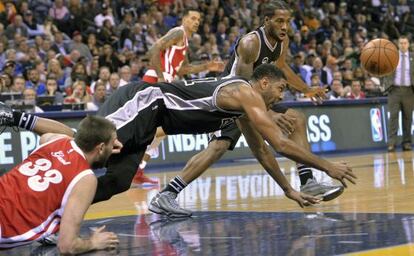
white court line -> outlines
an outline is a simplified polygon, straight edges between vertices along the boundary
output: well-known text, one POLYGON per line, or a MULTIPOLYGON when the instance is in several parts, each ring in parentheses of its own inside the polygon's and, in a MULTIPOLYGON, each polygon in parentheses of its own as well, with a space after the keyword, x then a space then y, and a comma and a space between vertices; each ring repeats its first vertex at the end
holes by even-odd
POLYGON ((242 239, 242 237, 198 237, 201 239, 242 239))
POLYGON ((327 237, 344 236, 361 236, 368 235, 368 233, 351 233, 347 234, 334 234, 318 235, 311 235, 303 236, 308 238, 313 237, 327 237))
MULTIPOLYGON (((242 237, 198 237, 201 239, 242 239, 242 237)), ((129 234, 121 233, 117 233, 118 236, 133 237, 151 237, 147 235, 139 235, 129 234)))
POLYGON ((342 244, 361 244, 364 242, 360 241, 340 241, 337 243, 342 244))
POLYGON ((121 233, 117 233, 118 236, 133 237, 151 237, 148 235, 139 235, 129 234, 121 233))
POLYGON ((101 224, 112 221, 114 219, 105 219, 103 220, 95 222, 98 224, 101 224))

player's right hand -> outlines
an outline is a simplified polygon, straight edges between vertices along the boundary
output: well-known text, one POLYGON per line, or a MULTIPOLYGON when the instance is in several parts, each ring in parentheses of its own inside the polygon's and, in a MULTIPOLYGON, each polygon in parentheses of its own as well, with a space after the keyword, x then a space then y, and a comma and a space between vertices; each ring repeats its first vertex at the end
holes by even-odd
POLYGON ((286 196, 291 199, 297 202, 302 209, 305 206, 316 204, 318 204, 321 200, 322 199, 303 193, 302 193, 292 189, 286 192, 285 193, 286 196))
POLYGON ((93 248, 97 250, 110 249, 114 249, 118 246, 119 242, 118 238, 116 234, 112 232, 104 232, 105 226, 101 226, 95 230, 94 231, 90 238, 93 248))
POLYGON ((338 163, 334 162, 331 162, 331 166, 327 169, 326 173, 331 177, 340 181, 345 188, 347 187, 345 180, 347 180, 352 183, 356 185, 355 179, 357 179, 357 178, 353 172, 351 167, 349 167, 346 163, 342 162, 338 163))
POLYGON ((327 99, 326 93, 327 89, 326 85, 325 87, 311 87, 304 95, 309 98, 316 104, 322 104, 323 100, 327 99))

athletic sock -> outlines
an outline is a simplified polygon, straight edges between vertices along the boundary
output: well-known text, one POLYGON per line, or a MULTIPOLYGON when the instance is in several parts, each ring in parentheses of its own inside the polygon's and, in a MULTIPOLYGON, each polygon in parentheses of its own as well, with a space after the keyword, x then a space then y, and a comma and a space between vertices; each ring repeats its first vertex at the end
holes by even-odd
POLYGON ((171 180, 167 186, 161 191, 163 192, 168 191, 173 192, 177 194, 181 192, 187 185, 187 183, 183 181, 181 177, 180 176, 176 176, 175 178, 171 180))
POLYGON ((147 164, 148 163, 144 160, 143 159, 139 165, 139 169, 140 169, 144 170, 147 164))
POLYGON ((17 111, 14 111, 13 113, 13 117, 14 121, 13 125, 17 126, 24 129, 32 131, 34 128, 38 119, 38 117, 34 115, 17 111))
POLYGON ((297 164, 297 168, 299 175, 300 181, 302 186, 306 184, 306 183, 309 179, 313 179, 313 175, 312 172, 311 167, 309 167, 305 165, 301 164, 297 164))

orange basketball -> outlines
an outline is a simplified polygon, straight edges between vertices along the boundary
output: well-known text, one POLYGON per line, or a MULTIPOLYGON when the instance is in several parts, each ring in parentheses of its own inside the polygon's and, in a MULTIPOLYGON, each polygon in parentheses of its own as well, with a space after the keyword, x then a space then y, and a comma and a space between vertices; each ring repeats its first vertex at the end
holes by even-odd
POLYGON ((399 61, 399 52, 397 48, 393 43, 388 40, 384 39, 375 39, 368 42, 363 48, 361 52, 360 59, 363 68, 373 75, 381 77, 381 76, 385 76, 395 71, 399 61))

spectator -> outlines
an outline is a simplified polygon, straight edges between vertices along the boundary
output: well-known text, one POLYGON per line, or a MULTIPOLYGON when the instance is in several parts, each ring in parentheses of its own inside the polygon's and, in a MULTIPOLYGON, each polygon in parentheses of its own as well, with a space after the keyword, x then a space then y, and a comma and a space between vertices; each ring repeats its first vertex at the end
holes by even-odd
POLYGON ((120 87, 125 85, 129 83, 131 80, 131 69, 128 65, 124 66, 120 69, 120 80, 119 85, 120 87))
MULTIPOLYGON (((321 86, 328 85, 332 79, 329 75, 328 72, 323 69, 323 65, 322 60, 318 57, 316 57, 313 62, 313 69, 311 69, 310 73, 312 74, 316 74, 319 76, 321 84, 321 86)), ((311 80, 310 82, 311 77, 308 73, 307 84, 311 84, 311 80)))
POLYGON ((36 97, 37 99, 36 90, 33 88, 25 88, 23 91, 23 96, 24 104, 27 105, 33 105, 33 110, 26 110, 26 112, 31 112, 40 113, 44 112, 41 108, 36 105, 36 97))
POLYGON ((63 70, 62 69, 60 62, 56 59, 52 59, 48 62, 47 69, 47 74, 50 75, 54 75, 57 81, 59 89, 59 91, 63 92, 65 88, 64 89, 64 84, 66 77, 66 76, 63 70))
POLYGON ((23 20, 21 15, 16 15, 16 16, 13 23, 7 26, 6 33, 6 35, 9 40, 13 40, 16 34, 17 34, 24 37, 28 37, 28 30, 26 26, 24 25, 23 20))
POLYGON ((46 92, 45 96, 54 96, 54 100, 53 104, 56 105, 62 105, 64 100, 63 94, 62 93, 58 91, 58 86, 56 78, 52 75, 50 75, 47 77, 46 84, 46 92))
MULTIPOLYGON (((93 111, 97 111, 100 107, 105 101, 106 97, 106 90, 105 85, 102 81, 98 80, 96 83, 95 88, 95 92, 93 96, 91 101, 86 103, 86 110, 93 111)), ((118 75, 115 73, 114 73, 114 74, 118 75)), ((118 79, 119 81, 119 76, 118 79)))
POLYGON ((72 89, 73 93, 69 96, 67 96, 64 100, 64 104, 85 104, 88 102, 90 102, 90 96, 87 92, 85 83, 82 81, 78 80, 73 84, 72 89))
POLYGON ((79 80, 81 80, 85 82, 88 86, 90 84, 90 80, 88 76, 86 67, 83 63, 79 62, 73 66, 70 76, 67 77, 65 81, 64 86, 65 90, 66 90, 72 87, 73 83, 79 80))
POLYGON ((92 33, 88 34, 87 42, 87 46, 89 49, 93 57, 94 56, 98 56, 100 53, 97 42, 96 35, 95 33, 92 33))
POLYGON ((59 53, 63 55, 65 55, 69 54, 69 44, 65 42, 64 41, 63 33, 60 31, 56 31, 54 35, 54 42, 50 49, 54 50, 57 53, 59 53))
POLYGON ((361 99, 365 98, 365 94, 362 90, 361 85, 361 81, 357 80, 353 80, 351 86, 351 92, 347 94, 347 98, 352 99, 361 99))
POLYGON ((329 100, 334 100, 343 99, 344 97, 344 89, 342 83, 339 79, 333 79, 332 82, 331 87, 330 85, 331 89, 328 93, 327 96, 329 100))
POLYGON ((49 16, 53 19, 59 30, 64 31, 69 19, 70 15, 69 11, 65 4, 63 0, 55 0, 53 5, 49 10, 49 16))
POLYGON ((116 35, 114 31, 114 29, 109 20, 104 20, 103 25, 100 30, 99 36, 99 40, 103 43, 106 44, 110 44, 112 47, 117 48, 118 48, 119 39, 116 35))
MULTIPOLYGON (((364 82, 364 92, 367 98, 384 96, 379 86, 379 84, 376 84, 373 80, 373 78, 366 78, 364 82)), ((380 81, 377 78, 378 82, 380 81)))
POLYGON ((105 44, 103 47, 103 53, 99 58, 99 66, 101 67, 106 66, 104 67, 108 67, 111 72, 117 72, 117 71, 120 66, 120 62, 118 58, 114 52, 112 46, 109 44, 105 44))
POLYGON ((109 80, 110 87, 108 91, 107 89, 107 95, 110 95, 117 90, 120 86, 120 78, 118 74, 119 73, 112 73, 109 80))
POLYGON ((34 12, 34 16, 37 21, 41 23, 43 23, 48 16, 49 10, 52 5, 52 4, 51 0, 32 0, 30 1, 29 2, 29 8, 34 12))
POLYGON ((103 3, 101 7, 101 13, 98 14, 94 19, 95 25, 98 27, 102 27, 104 23, 105 20, 109 20, 110 24, 113 26, 115 26, 114 18, 109 12, 109 7, 107 4, 103 3))
POLYGON ((31 38, 33 38, 38 35, 44 35, 44 31, 43 26, 39 25, 35 19, 34 20, 33 13, 29 10, 28 10, 24 12, 23 15, 24 22, 27 27, 28 32, 28 36, 31 38))
POLYGON ((307 75, 308 77, 308 72, 307 70, 303 68, 304 57, 304 53, 302 52, 298 52, 294 57, 293 63, 291 65, 292 70, 301 77, 303 81, 306 81, 307 75))
MULTIPOLYGON (((105 85, 106 86, 106 90, 109 91, 110 87, 109 81, 110 75, 111 73, 109 68, 105 66, 104 66, 99 69, 99 78, 98 80, 102 81, 105 85)), ((91 84, 91 92, 94 93, 94 89, 96 81, 91 84)))
POLYGON ((73 31, 73 40, 72 44, 70 48, 70 51, 77 50, 80 54, 81 56, 86 57, 90 62, 92 59, 92 55, 88 46, 83 43, 82 40, 82 35, 79 31, 75 31, 74 33, 73 31))
POLYGON ((11 92, 11 87, 13 83, 13 77, 9 75, 6 73, 0 75, 0 93, 9 92, 11 92))
POLYGON ((25 85, 26 88, 33 88, 35 91, 37 95, 41 95, 45 94, 46 90, 46 88, 45 84, 40 81, 40 77, 39 72, 34 68, 36 67, 33 67, 27 71, 27 79, 25 85))
POLYGON ((16 76, 13 81, 13 86, 12 84, 10 92, 19 93, 23 93, 23 91, 25 88, 25 80, 23 76, 16 76))

